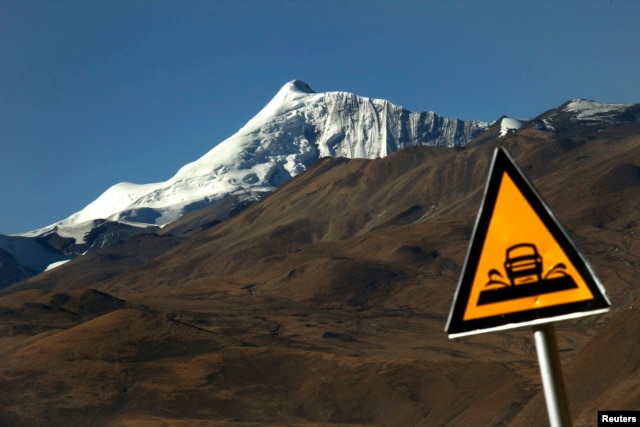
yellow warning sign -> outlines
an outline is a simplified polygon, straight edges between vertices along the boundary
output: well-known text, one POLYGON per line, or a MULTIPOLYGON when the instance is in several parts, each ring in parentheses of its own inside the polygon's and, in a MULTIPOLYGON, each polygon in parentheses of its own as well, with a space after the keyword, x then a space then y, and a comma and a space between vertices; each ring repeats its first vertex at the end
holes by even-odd
POLYGON ((508 175, 503 173, 493 216, 490 221, 463 320, 473 319, 556 305, 565 303, 593 299, 592 294, 563 250, 508 175))
POLYGON ((452 337, 545 322, 607 311, 610 305, 603 288, 589 265, 531 184, 504 149, 497 149, 494 158, 481 208, 447 325, 447 330, 452 337))

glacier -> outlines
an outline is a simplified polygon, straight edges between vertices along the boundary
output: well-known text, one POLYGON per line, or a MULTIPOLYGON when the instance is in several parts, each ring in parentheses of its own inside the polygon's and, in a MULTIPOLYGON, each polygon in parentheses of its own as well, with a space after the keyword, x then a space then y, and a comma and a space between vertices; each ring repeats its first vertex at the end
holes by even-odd
POLYGON ((153 233, 187 213, 221 201, 222 217, 232 215, 260 200, 293 177, 303 172, 320 157, 381 158, 405 147, 421 145, 445 147, 465 146, 474 139, 479 145, 498 137, 508 138, 526 128, 553 133, 569 138, 600 130, 612 124, 637 122, 640 118, 640 104, 607 104, 581 99, 573 99, 530 120, 522 120, 504 116, 492 124, 480 121, 467 121, 439 116, 432 112, 415 113, 385 100, 365 97, 346 92, 316 92, 299 79, 285 84, 266 105, 237 132, 218 144, 198 159, 181 167, 175 175, 166 181, 144 184, 123 182, 113 185, 87 206, 67 218, 40 229, 9 236, 0 235, 0 289, 50 268, 54 268, 79 255, 106 247, 139 234, 153 233))
POLYGON ((150 225, 163 226, 175 220, 186 213, 232 195, 272 191, 293 177, 303 172, 320 157, 380 158, 407 146, 423 145, 447 147, 462 146, 487 129, 488 123, 480 121, 467 121, 439 116, 432 112, 413 113, 386 100, 369 98, 346 92, 315 92, 305 82, 294 80, 286 83, 265 106, 236 133, 218 144, 198 159, 180 168, 174 176, 167 181, 148 184, 120 183, 111 187, 83 209, 69 217, 44 228, 21 234, 22 236, 33 237, 54 232, 63 237, 73 238, 80 244, 83 235, 94 227, 97 220, 114 221, 142 227, 150 225))

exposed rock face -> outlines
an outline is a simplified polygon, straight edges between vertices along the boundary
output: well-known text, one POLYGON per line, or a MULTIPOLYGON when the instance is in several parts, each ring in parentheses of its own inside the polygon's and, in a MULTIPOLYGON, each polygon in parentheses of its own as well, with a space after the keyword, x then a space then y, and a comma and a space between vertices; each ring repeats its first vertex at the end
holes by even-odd
MULTIPOLYGON (((260 200, 293 177, 303 172, 321 157, 372 158, 384 157, 401 148, 420 145, 452 147, 464 145, 488 127, 486 123, 441 117, 432 112, 414 113, 384 100, 367 98, 344 92, 315 93, 306 83, 296 80, 285 84, 269 103, 241 129, 197 160, 184 166, 169 180, 151 184, 117 183, 82 210, 50 226, 23 234, 20 238, 37 238, 43 247, 59 256, 50 257, 53 262, 75 257, 89 249, 101 248, 140 233, 154 233, 156 226, 169 224, 184 215, 232 196, 237 200, 222 217, 228 217, 236 211, 260 200)), ((25 278, 44 269, 46 264, 14 280, 7 279, 5 285, 25 278)), ((9 251, 20 265, 24 264, 19 254, 9 251)))
POLYGON ((160 225, 170 223, 184 214, 229 196, 251 192, 272 191, 293 177, 303 172, 320 157, 373 158, 383 157, 402 148, 421 145, 449 147, 466 145, 469 141, 487 129, 488 123, 441 117, 431 112, 414 113, 384 100, 367 98, 344 92, 315 93, 307 84, 296 80, 286 83, 269 103, 238 132, 219 144, 199 159, 184 166, 169 181, 141 185, 126 183, 116 184, 81 211, 56 224, 60 229, 100 218, 115 221, 160 225))

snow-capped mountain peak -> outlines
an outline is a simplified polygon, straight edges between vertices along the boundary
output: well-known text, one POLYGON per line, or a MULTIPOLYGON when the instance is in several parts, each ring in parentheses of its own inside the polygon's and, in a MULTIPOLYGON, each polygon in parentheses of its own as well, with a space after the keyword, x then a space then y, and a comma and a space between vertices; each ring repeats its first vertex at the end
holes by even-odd
POLYGON ((573 99, 556 108, 539 115, 534 121, 536 125, 567 137, 582 135, 601 130, 611 125, 636 122, 640 119, 640 104, 606 103, 582 99, 573 99))
POLYGON ((583 120, 605 120, 629 108, 634 106, 634 104, 618 104, 604 103, 582 99, 573 99, 566 104, 563 109, 566 112, 576 113, 575 114, 576 119, 583 120))
POLYGON ((570 137, 600 130, 615 123, 636 123, 640 121, 640 104, 607 104, 579 99, 572 100, 529 121, 504 116, 490 127, 487 123, 442 117, 432 112, 413 113, 386 100, 364 97, 346 92, 316 92, 307 84, 299 80, 292 80, 283 85, 266 105, 236 133, 218 144, 198 159, 181 167, 174 176, 166 181, 148 184, 120 183, 112 186, 83 209, 64 219, 41 229, 13 236, 0 236, 0 255, 18 266, 16 272, 3 282, 0 276, 0 287, 43 270, 46 264, 71 258, 89 250, 100 248, 140 233, 149 233, 189 212, 224 199, 219 206, 221 218, 237 213, 293 177, 303 172, 320 157, 374 158, 383 157, 405 147, 419 145, 454 147, 465 145, 473 139, 481 143, 528 128, 533 128, 570 137))
POLYGON ((200 158, 180 168, 174 176, 165 182, 146 184, 121 183, 114 185, 86 207, 68 218, 43 229, 24 234, 32 236, 54 231, 77 240, 94 226, 94 220, 108 220, 140 225, 166 225, 186 213, 231 195, 270 192, 294 176, 302 172, 321 156, 360 158, 383 157, 401 148, 412 145, 457 146, 464 145, 488 127, 487 123, 442 117, 432 112, 414 113, 384 100, 363 97, 345 92, 327 92, 317 93, 307 84, 299 80, 293 80, 284 84, 269 102, 235 134, 218 144, 200 158))
POLYGON ((292 80, 283 85, 281 89, 276 94, 265 106, 261 111, 242 127, 240 131, 248 129, 261 124, 275 116, 284 114, 302 105, 298 101, 300 101, 308 95, 317 93, 306 83, 299 80, 292 80))
POLYGON ((528 120, 524 120, 512 118, 507 116, 503 116, 500 121, 500 137, 506 136, 510 132, 515 131, 519 129, 528 122, 528 120))

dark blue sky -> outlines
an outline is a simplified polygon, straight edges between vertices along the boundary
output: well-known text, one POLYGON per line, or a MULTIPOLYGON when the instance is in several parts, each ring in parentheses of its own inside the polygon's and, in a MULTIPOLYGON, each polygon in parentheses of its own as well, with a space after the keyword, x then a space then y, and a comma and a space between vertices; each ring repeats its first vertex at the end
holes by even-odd
POLYGON ((195 160, 237 130, 264 106, 285 82, 300 78, 317 91, 347 91, 370 97, 384 98, 413 111, 430 110, 445 116, 493 121, 503 114, 521 118, 534 116, 571 98, 584 98, 607 102, 640 102, 640 2, 635 0, 533 1, 335 1, 73 0, 1 0, 0 9, 0 234, 23 232, 45 226, 80 210, 113 184, 123 181, 144 183, 167 180, 185 163, 195 160))

